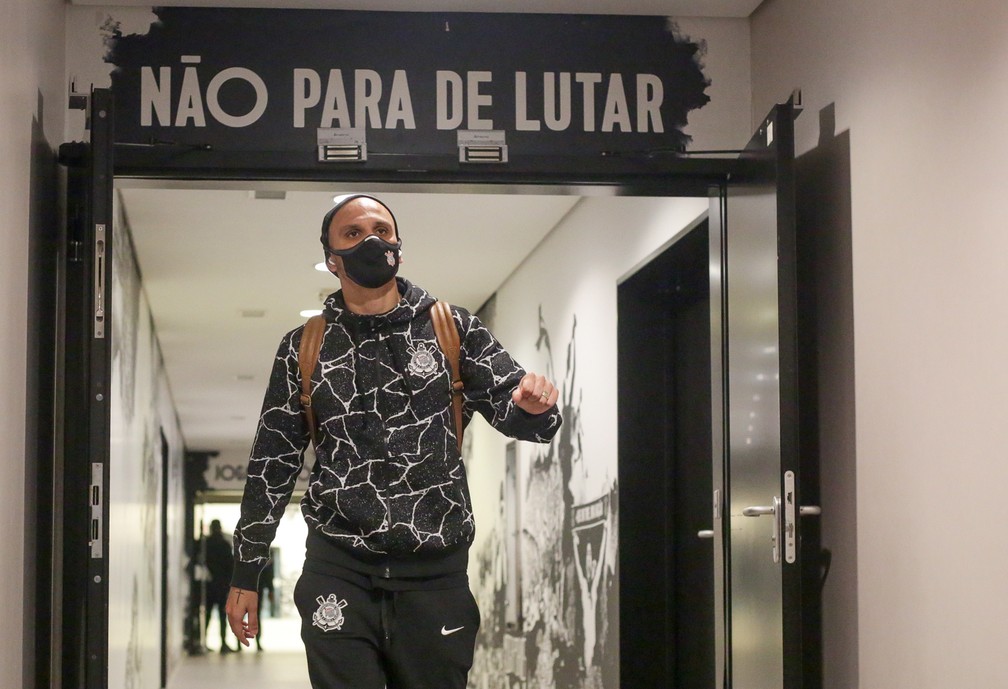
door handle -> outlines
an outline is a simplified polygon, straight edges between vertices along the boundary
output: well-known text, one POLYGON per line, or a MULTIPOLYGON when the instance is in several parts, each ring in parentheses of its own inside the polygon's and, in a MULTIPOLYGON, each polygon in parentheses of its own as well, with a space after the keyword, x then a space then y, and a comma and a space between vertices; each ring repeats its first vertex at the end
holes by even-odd
POLYGON ((780 563, 780 552, 779 545, 781 530, 781 518, 780 499, 775 495, 772 505, 766 506, 750 506, 743 509, 743 515, 747 517, 774 516, 774 521, 771 541, 772 545, 772 558, 774 563, 780 563))
POLYGON ((697 537, 701 539, 713 539, 714 535, 714 530, 701 530, 697 532, 697 537))

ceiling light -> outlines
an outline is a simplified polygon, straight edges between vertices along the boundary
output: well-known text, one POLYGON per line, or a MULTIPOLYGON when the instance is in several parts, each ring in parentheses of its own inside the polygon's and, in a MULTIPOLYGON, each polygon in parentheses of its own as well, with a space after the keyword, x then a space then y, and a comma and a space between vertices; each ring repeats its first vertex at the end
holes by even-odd
POLYGON ((326 265, 327 264, 323 261, 318 263, 314 266, 315 270, 322 272, 329 272, 329 270, 326 265))
POLYGON ((322 309, 307 309, 300 311, 301 318, 309 318, 318 315, 322 314, 322 309))

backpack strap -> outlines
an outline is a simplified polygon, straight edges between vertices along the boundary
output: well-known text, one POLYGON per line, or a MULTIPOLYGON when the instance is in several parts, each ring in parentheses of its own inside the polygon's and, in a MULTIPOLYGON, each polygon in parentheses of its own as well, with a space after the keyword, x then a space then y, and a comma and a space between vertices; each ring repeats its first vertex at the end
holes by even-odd
POLYGON ((303 412, 310 432, 313 445, 317 445, 317 437, 315 416, 311 404, 312 382, 312 375, 317 363, 325 330, 325 320, 323 316, 317 314, 308 320, 303 330, 300 344, 298 357, 302 386, 302 391, 300 398, 303 412))
POLYGON ((459 361, 460 357, 460 337, 449 304, 443 301, 437 301, 430 311, 431 317, 438 342, 449 363, 451 371, 451 392, 454 423, 458 448, 461 452, 463 437, 463 419, 462 408, 464 384, 461 378, 459 361))

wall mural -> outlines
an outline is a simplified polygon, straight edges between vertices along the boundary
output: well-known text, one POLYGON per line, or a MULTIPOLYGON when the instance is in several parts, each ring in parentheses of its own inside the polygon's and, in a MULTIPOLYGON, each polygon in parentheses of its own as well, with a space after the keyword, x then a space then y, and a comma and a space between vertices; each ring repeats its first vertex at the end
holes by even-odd
MULTIPOLYGON (((142 689, 160 686, 161 598, 161 481, 169 481, 169 495, 180 499, 182 444, 176 418, 164 409, 167 393, 160 350, 143 290, 128 228, 119 206, 112 245, 112 370, 110 472, 109 688, 142 689), (162 476, 162 432, 169 451, 169 476, 162 476)), ((171 623, 182 614, 169 614, 169 663, 172 667, 179 659, 180 625, 171 623)), ((169 611, 180 611, 179 576, 169 579, 169 611)), ((180 514, 178 505, 170 505, 168 519, 178 528, 180 514)), ((175 556, 170 563, 181 569, 175 556)))
POLYGON ((540 304, 537 349, 546 359, 546 374, 560 386, 564 423, 556 439, 548 446, 533 446, 526 457, 527 471, 523 488, 520 540, 522 621, 520 630, 507 630, 505 584, 507 572, 504 525, 504 489, 500 493, 500 518, 481 548, 472 554, 479 570, 474 587, 484 620, 477 642, 477 655, 470 677, 471 686, 487 689, 509 688, 614 689, 618 686, 618 628, 616 546, 618 512, 617 487, 614 481, 604 495, 579 495, 573 486, 572 476, 581 469, 584 434, 580 414, 583 390, 577 378, 575 336, 578 321, 575 314, 570 329, 563 372, 555 371, 551 334, 540 304))

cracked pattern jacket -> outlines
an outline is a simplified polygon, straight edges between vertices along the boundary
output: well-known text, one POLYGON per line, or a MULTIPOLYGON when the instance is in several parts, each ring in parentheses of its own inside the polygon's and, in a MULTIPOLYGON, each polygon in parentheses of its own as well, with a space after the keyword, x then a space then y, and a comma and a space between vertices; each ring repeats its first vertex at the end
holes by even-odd
MULTIPOLYGON (((428 309, 436 302, 427 292, 399 277, 400 303, 386 315, 362 316, 347 310, 340 291, 330 295, 325 304, 326 329, 318 363, 313 374, 312 401, 319 433, 315 461, 301 507, 309 529, 308 556, 366 573, 387 577, 433 576, 465 570, 468 548, 474 537, 474 522, 465 470, 456 442, 450 398, 450 367, 438 344, 428 309)), ((268 561, 270 545, 295 485, 310 439, 299 398, 301 387, 298 354, 303 325, 284 335, 276 355, 248 465, 248 476, 235 538, 234 586, 255 591, 258 574, 268 561)), ((510 395, 525 373, 476 317, 454 305, 451 310, 461 339, 460 368, 464 384, 463 423, 479 412, 500 433, 522 440, 549 443, 562 422, 556 406, 540 415, 530 415, 514 405, 510 395)))

